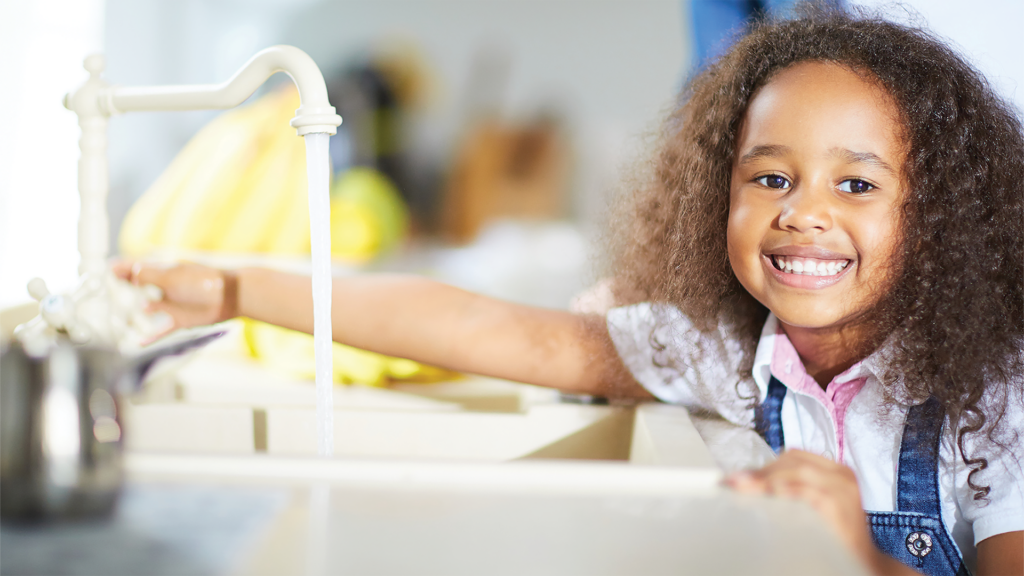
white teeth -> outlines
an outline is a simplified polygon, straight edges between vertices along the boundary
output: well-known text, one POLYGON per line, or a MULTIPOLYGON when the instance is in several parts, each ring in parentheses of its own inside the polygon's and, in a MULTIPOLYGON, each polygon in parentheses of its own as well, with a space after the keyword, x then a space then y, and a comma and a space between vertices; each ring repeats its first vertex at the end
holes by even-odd
POLYGON ((775 255, 773 259, 778 268, 787 273, 818 276, 829 276, 834 275, 842 271, 850 262, 849 260, 826 260, 806 258, 789 257, 775 255))

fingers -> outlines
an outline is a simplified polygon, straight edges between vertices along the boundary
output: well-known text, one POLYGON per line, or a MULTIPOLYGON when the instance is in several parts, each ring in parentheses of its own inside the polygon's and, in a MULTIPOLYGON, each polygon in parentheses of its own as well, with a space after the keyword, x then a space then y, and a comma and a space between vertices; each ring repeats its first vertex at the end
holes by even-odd
POLYGON ((193 307, 185 307, 173 302, 157 301, 148 303, 144 311, 151 316, 162 315, 170 319, 170 323, 153 338, 155 340, 172 331, 177 329, 212 323, 210 312, 204 309, 193 307))
POLYGON ((800 450, 788 450, 778 459, 761 469, 738 474, 726 480, 727 484, 739 492, 759 494, 771 494, 788 497, 805 498, 812 496, 812 492, 827 488, 831 490, 856 491, 856 478, 849 468, 820 456, 800 450))
POLYGON ((114 260, 111 264, 111 270, 116 277, 136 285, 154 284, 159 286, 163 280, 167 270, 170 270, 173 266, 151 262, 146 262, 139 260, 120 260, 114 260))
POLYGON ((127 281, 131 281, 131 274, 134 261, 117 259, 111 263, 111 272, 118 278, 127 281))
POLYGON ((815 470, 824 464, 815 461, 812 454, 797 450, 790 450, 785 452, 776 460, 760 469, 742 472, 727 478, 726 483, 738 491, 746 493, 757 493, 762 494, 775 493, 787 483, 799 481, 801 475, 813 475, 815 470))
POLYGON ((132 263, 129 280, 136 285, 154 285, 166 289, 168 285, 172 283, 175 271, 178 267, 185 265, 171 266, 149 262, 137 261, 132 263))
POLYGON ((235 292, 228 292, 229 279, 231 290, 235 290, 234 276, 225 271, 192 263, 166 263, 142 261, 120 260, 111 263, 111 270, 117 277, 147 290, 148 303, 146 309, 147 314, 164 313, 170 318, 174 329, 216 323, 235 316, 235 292))
POLYGON ((192 263, 181 263, 169 264, 139 261, 129 262, 116 262, 112 268, 115 274, 137 286, 154 286, 160 289, 164 300, 183 305, 212 306, 220 306, 224 299, 225 275, 221 270, 192 263))
POLYGON ((866 555, 873 551, 855 475, 851 469, 820 456, 800 450, 789 450, 772 463, 758 470, 744 472, 730 476, 725 483, 739 493, 759 495, 772 495, 805 501, 817 511, 835 531, 838 536, 858 555, 866 555))
MULTIPOLYGON (((849 471, 848 467, 836 463, 823 457, 801 450, 786 451, 779 459, 762 469, 754 473, 775 485, 781 485, 787 483, 805 483, 818 484, 832 480, 834 476, 844 476, 849 471)), ((849 478, 852 479, 852 471, 849 478)))

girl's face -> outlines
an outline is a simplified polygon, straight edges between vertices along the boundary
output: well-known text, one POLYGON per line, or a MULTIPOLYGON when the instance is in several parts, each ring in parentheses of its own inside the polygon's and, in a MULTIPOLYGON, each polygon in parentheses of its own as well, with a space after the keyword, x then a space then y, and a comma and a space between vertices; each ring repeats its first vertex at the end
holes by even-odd
POLYGON ((849 325, 875 304, 887 284, 897 239, 898 211, 902 198, 902 163, 906 149, 901 135, 898 111, 883 89, 842 66, 808 61, 783 70, 755 94, 748 107, 738 138, 731 178, 728 249, 731 265, 741 284, 787 326, 806 328, 842 328, 849 325))

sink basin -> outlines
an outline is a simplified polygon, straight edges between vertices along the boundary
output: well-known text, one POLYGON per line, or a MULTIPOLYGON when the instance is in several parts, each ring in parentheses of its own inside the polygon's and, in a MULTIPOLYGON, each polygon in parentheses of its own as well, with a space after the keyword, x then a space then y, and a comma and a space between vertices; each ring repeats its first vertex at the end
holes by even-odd
MULTIPOLYGON (((335 456, 343 457, 461 460, 480 462, 499 462, 521 459, 582 459, 678 464, 683 453, 690 466, 716 466, 684 410, 652 404, 639 407, 561 404, 555 391, 490 378, 466 377, 456 381, 431 384, 404 384, 388 389, 359 386, 334 386, 335 456), (660 442, 678 445, 659 451, 652 448, 660 442), (652 430, 661 430, 660 441, 652 440, 652 430)), ((315 456, 315 383, 282 376, 241 355, 230 336, 185 357, 170 358, 154 369, 143 392, 120 403, 125 449, 132 453, 315 456)), ((33 305, 3 311, 5 330, 34 313, 33 305)))
MULTIPOLYGON (((359 386, 335 386, 335 455, 345 456, 503 461, 526 457, 628 459, 633 415, 629 408, 559 404, 548 390, 540 393, 531 387, 486 378, 468 378, 455 382, 407 387, 405 392, 359 386), (531 401, 526 397, 540 394, 546 401, 531 401), (466 406, 490 408, 483 412, 466 406)), ((249 360, 222 356, 215 351, 198 353, 186 363, 166 368, 149 384, 146 393, 122 404, 126 450, 134 452, 164 452, 222 454, 316 455, 315 383, 281 377, 249 360)))
MULTIPOLYGON (((645 464, 716 468, 716 464, 684 409, 654 402, 634 407, 561 403, 553 391, 489 378, 467 377, 457 381, 430 385, 406 384, 399 390, 351 386, 335 386, 334 428, 335 457, 500 462, 523 459, 564 459, 607 460, 645 464)), ((158 369, 143 394, 122 405, 126 450, 135 453, 306 456, 316 455, 315 383, 279 376, 248 359, 226 353, 214 346, 158 369)))

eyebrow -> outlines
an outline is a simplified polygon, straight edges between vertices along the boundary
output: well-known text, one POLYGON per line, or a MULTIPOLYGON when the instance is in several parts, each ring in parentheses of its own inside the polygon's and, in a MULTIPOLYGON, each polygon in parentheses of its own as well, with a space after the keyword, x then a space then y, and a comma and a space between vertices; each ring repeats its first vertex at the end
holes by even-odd
POLYGON ((782 145, 759 145, 754 147, 740 158, 739 163, 742 164, 755 160, 765 158, 777 158, 783 156, 791 151, 789 147, 782 145))
MULTIPOLYGON (((835 147, 828 151, 829 155, 840 159, 850 164, 866 164, 875 166, 896 175, 897 171, 877 155, 870 152, 856 152, 848 149, 835 147)), ((739 163, 742 164, 764 158, 779 158, 791 152, 791 148, 783 145, 759 145, 752 148, 740 158, 739 163)))
POLYGON ((894 175, 897 175, 896 170, 874 153, 868 152, 855 152, 848 149, 837 148, 833 148, 829 150, 830 155, 837 157, 851 164, 866 164, 878 167, 889 172, 894 175))

